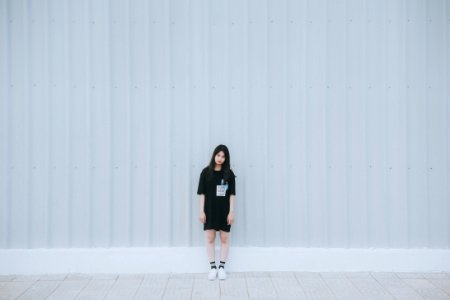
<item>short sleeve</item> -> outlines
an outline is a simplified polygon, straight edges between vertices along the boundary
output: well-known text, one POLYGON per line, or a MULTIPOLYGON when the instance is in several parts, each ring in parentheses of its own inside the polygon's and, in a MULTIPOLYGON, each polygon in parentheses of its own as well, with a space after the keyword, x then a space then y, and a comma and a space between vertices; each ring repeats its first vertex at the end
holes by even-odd
POLYGON ((229 195, 236 195, 235 188, 235 176, 233 172, 231 170, 231 176, 230 176, 228 189, 229 191, 229 195))
POLYGON ((205 194, 206 190, 205 186, 206 182, 205 174, 206 175, 205 169, 203 170, 202 171, 200 175, 198 188, 197 191, 197 193, 198 195, 205 194))

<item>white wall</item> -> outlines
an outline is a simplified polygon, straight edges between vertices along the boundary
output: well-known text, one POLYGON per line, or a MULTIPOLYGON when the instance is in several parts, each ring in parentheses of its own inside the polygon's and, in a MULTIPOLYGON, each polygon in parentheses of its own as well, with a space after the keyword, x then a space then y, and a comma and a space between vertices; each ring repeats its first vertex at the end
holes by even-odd
POLYGON ((202 227, 198 220, 197 184, 200 171, 208 162, 213 148, 220 143, 228 144, 237 181, 236 222, 232 229, 232 244, 238 246, 372 248, 450 248, 449 82, 450 1, 438 1, 326 1, 192 0, 150 1, 0 0, 0 229, 0 249, 177 246, 202 246, 202 227))

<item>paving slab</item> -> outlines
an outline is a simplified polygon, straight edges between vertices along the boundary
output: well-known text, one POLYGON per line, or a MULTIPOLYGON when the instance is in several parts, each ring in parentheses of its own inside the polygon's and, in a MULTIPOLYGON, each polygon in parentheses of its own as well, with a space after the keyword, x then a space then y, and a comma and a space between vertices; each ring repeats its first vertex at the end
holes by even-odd
POLYGON ((374 300, 397 299, 402 300, 429 299, 450 300, 450 272, 430 272, 426 273, 408 272, 228 272, 226 280, 219 280, 209 281, 206 273, 136 274, 85 274, 81 273, 26 275, 4 275, 0 277, 0 300, 19 300, 28 299, 37 300, 41 299, 76 300, 118 299, 122 300, 167 299, 318 299, 343 299, 374 300))

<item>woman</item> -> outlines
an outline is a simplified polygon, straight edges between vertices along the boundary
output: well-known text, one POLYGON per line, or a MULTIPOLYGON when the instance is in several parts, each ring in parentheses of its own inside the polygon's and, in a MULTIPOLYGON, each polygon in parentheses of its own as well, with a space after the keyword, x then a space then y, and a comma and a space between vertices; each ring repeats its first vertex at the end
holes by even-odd
POLYGON ((200 221, 204 224, 203 228, 205 232, 206 247, 211 269, 208 275, 208 280, 215 280, 217 276, 222 280, 226 279, 226 273, 224 268, 228 253, 229 247, 229 238, 231 225, 234 221, 235 180, 235 176, 233 172, 230 168, 230 157, 228 149, 225 145, 220 145, 215 148, 209 164, 201 171, 197 194, 199 195, 200 205, 200 221), (215 259, 215 245, 216 231, 220 232, 221 245, 219 270, 217 270, 215 259))

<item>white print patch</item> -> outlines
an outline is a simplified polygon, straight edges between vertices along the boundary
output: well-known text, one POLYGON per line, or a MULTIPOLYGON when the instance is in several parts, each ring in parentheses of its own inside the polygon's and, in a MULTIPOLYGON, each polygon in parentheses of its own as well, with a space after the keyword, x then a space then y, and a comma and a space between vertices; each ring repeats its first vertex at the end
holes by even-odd
POLYGON ((226 196, 226 193, 227 185, 217 185, 216 194, 216 196, 226 196))

